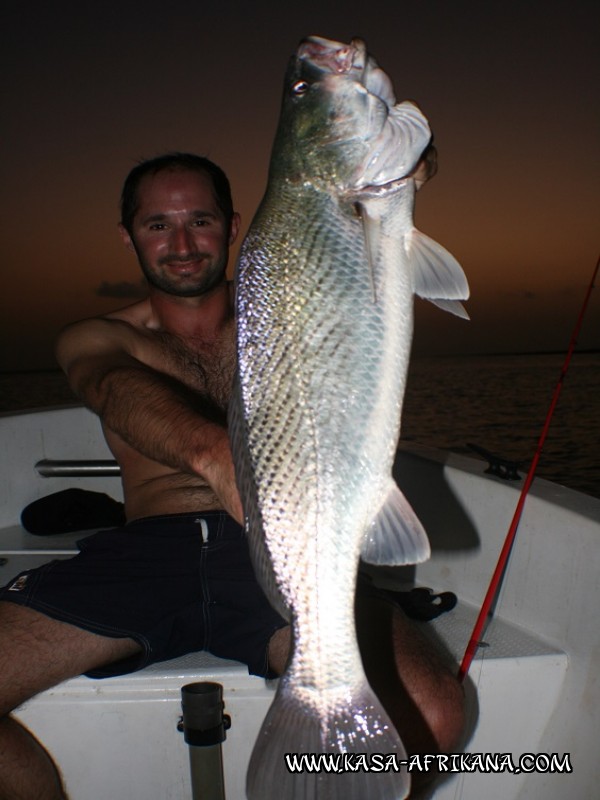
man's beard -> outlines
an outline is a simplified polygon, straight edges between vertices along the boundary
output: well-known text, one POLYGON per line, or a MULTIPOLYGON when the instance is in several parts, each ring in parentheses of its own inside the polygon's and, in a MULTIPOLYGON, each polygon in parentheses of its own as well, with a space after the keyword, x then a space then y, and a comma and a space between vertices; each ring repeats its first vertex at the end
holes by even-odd
MULTIPOLYGON (((180 297, 190 297, 199 296, 208 292, 222 281, 226 272, 227 258, 222 258, 206 266, 192 283, 182 283, 182 279, 172 278, 163 273, 156 274, 141 257, 138 252, 138 259, 143 273, 149 285, 169 295, 180 297)), ((174 264, 200 260, 204 257, 201 253, 193 252, 182 256, 166 256, 159 260, 159 266, 168 263, 174 264)))

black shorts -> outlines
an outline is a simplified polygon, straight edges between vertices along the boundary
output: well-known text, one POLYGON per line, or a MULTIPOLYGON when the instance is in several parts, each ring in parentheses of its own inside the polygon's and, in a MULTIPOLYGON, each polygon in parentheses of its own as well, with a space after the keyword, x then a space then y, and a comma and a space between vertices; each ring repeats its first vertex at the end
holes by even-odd
POLYGON ((155 662, 173 658, 194 651, 206 650, 217 656, 246 663, 251 674, 270 677, 268 665, 268 644, 273 633, 287 623, 271 607, 255 578, 243 528, 224 512, 212 511, 199 514, 168 515, 139 519, 119 528, 98 532, 78 542, 79 554, 67 560, 55 560, 41 567, 21 573, 0 591, 0 599, 17 603, 94 633, 115 638, 130 637, 142 646, 141 654, 86 673, 91 677, 107 677, 135 671, 155 662))

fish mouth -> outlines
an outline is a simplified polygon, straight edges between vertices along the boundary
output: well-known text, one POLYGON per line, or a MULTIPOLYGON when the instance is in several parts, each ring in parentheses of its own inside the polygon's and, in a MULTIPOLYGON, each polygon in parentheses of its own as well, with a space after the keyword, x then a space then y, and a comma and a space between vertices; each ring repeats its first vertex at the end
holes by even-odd
POLYGON ((309 36, 300 43, 297 53, 298 59, 310 61, 313 66, 325 72, 340 75, 347 75, 364 86, 367 91, 376 96, 389 107, 397 103, 391 81, 387 75, 377 64, 373 57, 368 54, 366 43, 363 39, 356 37, 348 44, 333 41, 317 36, 309 36))
POLYGON ((397 103, 391 80, 368 52, 365 40, 356 37, 348 44, 330 40, 317 36, 309 36, 300 43, 296 55, 297 60, 310 65, 310 69, 325 80, 330 76, 346 78, 356 83, 359 91, 367 94, 370 102, 364 103, 365 113, 362 138, 367 146, 365 157, 357 167, 346 189, 364 191, 370 189, 388 191, 397 189, 396 182, 406 178, 415 168, 421 155, 431 139, 431 132, 426 118, 415 104, 409 101, 397 103))
POLYGON ((314 64, 324 70, 340 74, 347 73, 354 69, 363 70, 367 58, 366 45, 362 39, 354 38, 350 44, 346 44, 333 41, 317 36, 309 36, 300 43, 297 54, 298 58, 310 60, 314 64))

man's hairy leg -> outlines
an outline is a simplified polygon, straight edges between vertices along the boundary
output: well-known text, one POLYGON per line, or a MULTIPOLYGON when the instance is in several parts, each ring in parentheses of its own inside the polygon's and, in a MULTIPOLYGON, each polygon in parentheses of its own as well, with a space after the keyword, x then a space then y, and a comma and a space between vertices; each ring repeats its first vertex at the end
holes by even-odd
MULTIPOLYGON (((464 729, 464 692, 449 662, 402 611, 380 597, 358 596, 356 606, 357 633, 365 670, 370 683, 389 714, 400 735, 409 755, 432 753, 447 753, 456 748, 464 729)), ((413 787, 429 782, 436 776, 434 771, 427 773, 412 772, 413 787)))
POLYGON ((66 679, 139 652, 140 646, 132 639, 116 639, 97 635, 55 620, 33 610, 8 602, 0 602, 0 800, 62 800, 66 797, 56 767, 39 742, 21 725, 8 715, 26 700, 66 679))

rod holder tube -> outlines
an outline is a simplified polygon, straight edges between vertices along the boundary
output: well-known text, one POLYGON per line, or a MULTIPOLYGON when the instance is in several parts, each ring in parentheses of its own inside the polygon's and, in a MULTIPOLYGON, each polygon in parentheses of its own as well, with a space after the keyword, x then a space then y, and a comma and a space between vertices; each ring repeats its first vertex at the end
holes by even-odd
POLYGON ((225 732, 230 726, 230 718, 224 714, 224 704, 222 698, 222 684, 210 682, 198 682, 183 686, 181 690, 183 715, 181 727, 186 742, 189 746, 190 765, 193 800, 225 800, 223 766, 221 745, 227 736, 225 732))

